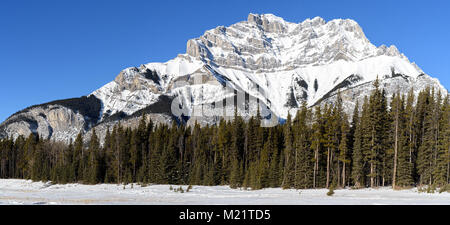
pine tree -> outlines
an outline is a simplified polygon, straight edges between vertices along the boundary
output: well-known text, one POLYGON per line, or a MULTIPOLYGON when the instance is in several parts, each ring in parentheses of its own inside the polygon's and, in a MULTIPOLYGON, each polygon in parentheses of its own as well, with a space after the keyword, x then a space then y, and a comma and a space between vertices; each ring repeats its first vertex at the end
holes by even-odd
MULTIPOLYGON (((175 122, 173 122, 171 127, 168 132, 167 142, 167 146, 163 149, 160 160, 160 171, 163 177, 163 181, 161 181, 165 184, 176 184, 178 180, 177 181, 176 160, 176 141, 177 137, 176 126, 175 122)), ((198 163, 206 163, 201 161, 198 163)))
POLYGON ((82 134, 80 131, 76 138, 74 144, 74 151, 72 163, 73 167, 75 171, 75 180, 77 181, 81 181, 83 177, 84 165, 84 164, 82 161, 84 156, 83 145, 83 141, 82 134))
POLYGON ((231 166, 233 167, 231 176, 229 177, 233 176, 233 181, 234 185, 241 186, 242 184, 244 174, 246 158, 245 157, 245 145, 244 147, 245 139, 245 133, 246 125, 241 116, 237 115, 237 111, 236 110, 234 120, 231 128, 232 130, 232 145, 231 150, 232 150, 231 154, 232 160, 236 160, 236 163, 231 166))
MULTIPOLYGON (((130 156, 129 163, 131 164, 132 176, 134 178, 136 178, 136 173, 139 165, 138 164, 139 160, 140 161, 139 157, 141 140, 137 131, 133 130, 134 131, 131 131, 130 150, 130 156)), ((135 181, 133 178, 133 182, 135 181)))
POLYGON ((76 182, 76 169, 73 164, 74 151, 74 147, 71 140, 68 147, 66 152, 65 153, 65 167, 64 169, 65 183, 69 183, 76 182))
POLYGON ((432 92, 430 95, 430 89, 428 88, 419 95, 419 101, 417 107, 422 108, 419 110, 423 111, 423 120, 421 132, 422 136, 420 144, 418 150, 418 156, 417 163, 418 173, 420 177, 420 184, 427 184, 431 185, 433 182, 433 178, 432 174, 433 168, 433 157, 435 149, 435 130, 433 122, 434 110, 436 110, 435 105, 434 95, 432 92))
POLYGON ((405 121, 407 124, 405 131, 406 132, 408 149, 409 156, 408 157, 408 161, 411 167, 411 171, 413 178, 413 183, 414 181, 415 170, 416 152, 416 143, 417 138, 415 126, 416 111, 414 106, 415 102, 415 98, 414 89, 411 89, 408 93, 406 102, 405 113, 405 121))
POLYGON ((99 159, 99 152, 100 146, 98 138, 95 129, 93 129, 91 137, 89 146, 88 151, 89 156, 88 157, 87 168, 85 171, 85 179, 84 179, 87 183, 94 184, 98 183, 101 180, 99 176, 100 176, 99 159))
POLYGON ((342 170, 342 185, 344 188, 347 182, 348 166, 350 163, 349 150, 348 146, 349 144, 348 135, 349 137, 350 128, 346 116, 344 116, 342 123, 341 130, 341 134, 342 132, 339 148, 339 160, 342 164, 343 165, 342 170))
POLYGON ((113 146, 111 133, 109 127, 108 127, 105 135, 105 139, 103 147, 105 164, 104 173, 104 182, 107 183, 111 183, 115 182, 114 178, 113 178, 115 173, 113 170, 111 162, 112 162, 113 158, 113 146))
POLYGON ((321 109, 320 105, 315 108, 315 113, 314 120, 315 120, 312 126, 312 133, 313 131, 311 147, 314 152, 314 156, 313 177, 313 188, 317 187, 319 183, 318 181, 319 169, 319 162, 321 157, 320 157, 323 153, 322 147, 324 131, 324 127, 321 109))
POLYGON ((229 131, 230 127, 226 122, 224 119, 220 119, 217 137, 217 148, 218 154, 220 157, 220 161, 219 159, 218 165, 220 165, 220 170, 219 175, 221 179, 221 183, 224 184, 228 182, 229 180, 230 169, 231 167, 230 161, 227 153, 229 153, 231 148, 230 144, 231 140, 231 136, 229 131))
POLYGON ((435 179, 434 183, 438 186, 443 186, 450 183, 449 174, 450 176, 450 102, 449 95, 445 98, 440 109, 441 115, 439 122, 439 134, 437 146, 437 150, 436 165, 433 170, 433 175, 435 179))
POLYGON ((382 172, 384 168, 382 163, 385 152, 386 151, 388 122, 387 117, 387 103, 384 91, 379 90, 379 82, 378 78, 374 83, 375 88, 370 97, 368 108, 366 110, 367 116, 363 119, 367 125, 364 132, 365 136, 363 140, 365 160, 369 165, 369 169, 370 187, 380 186, 380 174, 384 183, 385 178, 382 172))
POLYGON ((293 131, 295 154, 295 179, 294 184, 295 188, 308 188, 313 186, 313 178, 314 164, 313 166, 314 158, 313 153, 310 148, 310 127, 307 125, 310 124, 311 118, 311 112, 307 108, 306 102, 304 102, 298 112, 293 125, 293 131))
POLYGON ((408 128, 408 122, 406 114, 407 114, 405 106, 405 98, 398 98, 399 103, 398 122, 397 140, 398 144, 397 143, 398 152, 397 163, 396 184, 394 185, 401 187, 407 187, 413 184, 413 169, 412 164, 410 161, 410 150, 408 142, 409 137, 408 128))
POLYGON ((342 107, 343 102, 340 90, 339 89, 336 98, 336 102, 332 110, 331 118, 332 134, 332 144, 330 160, 332 173, 332 181, 338 186, 342 186, 341 179, 342 175, 341 174, 341 163, 339 149, 341 145, 342 131, 342 125, 346 119, 344 119, 343 105, 342 107))
POLYGON ((232 165, 231 169, 230 180, 230 187, 232 188, 236 188, 241 186, 241 176, 240 172, 241 172, 239 161, 237 158, 238 157, 233 157, 232 160, 231 165, 232 165))
POLYGON ((294 183, 295 169, 295 158, 293 142, 292 125, 292 121, 291 116, 292 115, 288 114, 286 122, 284 125, 284 168, 282 186, 284 188, 289 188, 293 187, 294 183))
POLYGON ((399 137, 401 132, 400 129, 401 124, 400 123, 401 110, 400 107, 400 100, 399 91, 397 91, 397 94, 393 96, 391 104, 391 110, 393 115, 392 115, 394 123, 393 127, 394 141, 394 156, 393 169, 392 184, 393 189, 397 188, 396 187, 397 169, 399 141, 400 137, 399 137))
POLYGON ((260 183, 260 187, 263 188, 271 186, 271 182, 273 178, 273 177, 270 176, 270 172, 271 166, 273 166, 271 162, 271 157, 273 157, 274 151, 274 144, 273 129, 269 129, 269 132, 267 140, 264 144, 264 146, 261 152, 259 160, 259 166, 258 171, 259 169, 260 183))
POLYGON ((332 116, 332 108, 326 104, 325 109, 325 113, 324 118, 326 122, 325 123, 324 142, 324 147, 325 147, 327 151, 326 152, 326 186, 324 187, 328 188, 330 184, 332 176, 331 174, 332 166, 333 154, 333 150, 335 147, 335 143, 333 139, 335 136, 335 129, 333 120, 332 116))
POLYGON ((279 156, 278 141, 278 132, 277 128, 270 128, 269 133, 269 139, 267 143, 266 142, 265 147, 269 149, 270 153, 270 164, 267 174, 268 172, 268 182, 267 186, 270 187, 277 187, 280 185, 279 182, 280 172, 279 165, 281 161, 279 156))
MULTIPOLYGON (((364 170, 363 146, 362 123, 359 113, 359 103, 357 102, 355 106, 352 121, 352 128, 354 131, 353 154, 352 152, 352 179, 354 184, 356 188, 360 188, 364 186, 365 181, 364 180, 365 175, 364 170)), ((367 107, 367 97, 364 100, 364 105, 363 109, 367 107)))

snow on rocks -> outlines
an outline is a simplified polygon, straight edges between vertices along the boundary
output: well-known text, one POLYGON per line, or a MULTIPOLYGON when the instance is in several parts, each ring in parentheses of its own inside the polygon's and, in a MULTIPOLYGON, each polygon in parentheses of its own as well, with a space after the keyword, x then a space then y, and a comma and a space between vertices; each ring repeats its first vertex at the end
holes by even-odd
MULTIPOLYGON (((347 19, 335 19, 328 22, 319 17, 308 19, 300 23, 293 23, 271 14, 249 14, 247 21, 239 22, 228 27, 221 26, 207 31, 200 37, 188 41, 186 52, 165 63, 151 63, 142 65, 146 68, 157 71, 162 83, 157 85, 160 92, 155 93, 144 85, 140 90, 131 90, 123 85, 109 84, 92 93, 104 102, 104 112, 123 112, 130 114, 154 102, 158 94, 199 95, 195 92, 209 89, 204 85, 185 87, 184 91, 172 91, 172 81, 184 76, 192 76, 196 73, 206 77, 213 71, 226 79, 228 85, 252 95, 269 106, 276 116, 285 118, 293 106, 286 106, 291 90, 294 90, 296 105, 300 106, 304 100, 312 107, 338 87, 343 90, 374 81, 377 77, 388 80, 394 74, 400 74, 408 78, 415 79, 422 74, 431 80, 416 64, 412 63, 394 46, 374 46, 366 37, 362 29, 355 20, 347 19), (338 86, 350 76, 361 77, 349 86, 338 86), (210 67, 209 71, 201 68, 210 67), (301 80, 303 87, 299 87, 301 80), (313 88, 317 82, 317 88, 313 88)), ((217 100, 216 92, 204 92, 201 99, 196 98, 186 104, 193 106, 217 100)), ((438 81, 426 82, 446 93, 446 89, 440 85, 438 81)), ((129 68, 121 72, 131 83, 133 79, 129 68)), ((401 90, 406 92, 409 88, 422 89, 415 87, 415 83, 408 83, 407 88, 401 90)), ((387 90, 388 95, 397 90, 387 90)))

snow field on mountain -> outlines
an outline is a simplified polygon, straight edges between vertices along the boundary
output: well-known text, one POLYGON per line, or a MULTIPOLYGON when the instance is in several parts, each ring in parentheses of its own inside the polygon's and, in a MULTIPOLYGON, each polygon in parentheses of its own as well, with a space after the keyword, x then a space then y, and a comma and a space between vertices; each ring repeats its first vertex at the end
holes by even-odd
MULTIPOLYGON (((318 16, 299 23, 289 22, 272 14, 250 14, 247 20, 236 23, 227 27, 221 26, 206 31, 202 36, 189 40, 187 44, 186 54, 181 54, 165 63, 148 63, 139 67, 157 71, 160 81, 152 88, 148 88, 144 78, 134 68, 128 68, 122 71, 125 83, 132 84, 141 81, 141 90, 127 90, 128 86, 122 83, 120 88, 113 82, 92 93, 101 100, 104 106, 103 112, 124 112, 129 115, 157 101, 157 97, 161 94, 176 96, 186 99, 185 104, 192 111, 191 107, 222 100, 224 96, 218 87, 208 87, 208 84, 192 84, 179 88, 173 84, 178 78, 187 79, 194 77, 214 75, 219 82, 239 91, 248 93, 264 102, 278 117, 286 118, 288 113, 294 111, 305 101, 309 107, 314 105, 332 91, 336 92, 338 85, 350 76, 356 77, 349 86, 339 86, 342 91, 375 80, 378 76, 381 80, 390 78, 393 72, 413 80, 424 73, 416 64, 412 63, 394 46, 388 47, 384 45, 377 47, 369 41, 356 21, 349 19, 335 19, 328 22, 318 16), (292 94, 294 94, 296 102, 292 102, 292 94), (158 88, 158 93, 154 93, 154 88, 158 88)), ((446 91, 437 80, 432 85, 446 91)), ((418 90, 419 88, 405 80, 404 82, 418 90)), ((396 92, 388 89, 389 94, 396 92)))

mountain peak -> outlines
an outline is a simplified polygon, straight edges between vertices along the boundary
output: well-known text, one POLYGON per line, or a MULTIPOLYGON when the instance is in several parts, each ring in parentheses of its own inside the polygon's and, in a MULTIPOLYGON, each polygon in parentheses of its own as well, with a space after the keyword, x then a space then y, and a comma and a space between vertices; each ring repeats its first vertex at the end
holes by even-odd
POLYGON ((309 18, 307 19, 300 24, 309 24, 313 26, 318 26, 325 25, 326 23, 326 21, 322 18, 318 16, 315 17, 311 19, 312 18, 309 18))
POLYGON ((237 23, 227 27, 221 26, 205 32, 200 38, 188 40, 186 54, 203 61, 213 61, 218 65, 231 68, 239 68, 243 70, 258 70, 262 71, 281 70, 294 67, 312 65, 323 65, 337 60, 356 61, 381 55, 394 56, 402 56, 395 47, 379 49, 370 42, 357 22, 351 19, 334 19, 327 22, 319 16, 307 19, 299 23, 286 22, 283 18, 270 14, 256 14, 250 13, 246 21, 237 23))
POLYGON ((254 14, 250 13, 248 16, 247 23, 255 25, 260 28, 265 32, 274 33, 282 33, 287 31, 287 23, 283 18, 276 16, 272 14, 254 14))
POLYGON ((395 45, 390 45, 392 46, 388 47, 384 44, 379 47, 378 48, 378 55, 384 55, 391 56, 404 57, 404 55, 400 53, 400 52, 395 45))
POLYGON ((261 25, 264 20, 270 22, 286 22, 283 18, 276 16, 273 14, 267 13, 269 14, 258 14, 250 13, 248 16, 247 21, 251 23, 255 23, 261 25))

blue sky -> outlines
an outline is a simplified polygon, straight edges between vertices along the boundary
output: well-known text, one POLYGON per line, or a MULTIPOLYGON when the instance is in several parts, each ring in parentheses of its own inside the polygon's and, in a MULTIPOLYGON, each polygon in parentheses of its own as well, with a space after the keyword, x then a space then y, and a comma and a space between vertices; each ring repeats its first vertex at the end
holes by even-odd
POLYGON ((38 0, 0 0, 0 121, 5 120, 11 114, 28 106, 63 98, 78 97, 88 94, 110 81, 124 68, 151 62, 164 62, 185 51, 187 40, 202 35, 205 30, 246 20, 248 13, 272 13, 292 22, 300 22, 307 18, 319 16, 328 21, 335 18, 352 18, 360 24, 369 40, 377 46, 384 44, 389 45, 393 44, 413 62, 417 63, 426 73, 438 78, 446 88, 450 89, 450 28, 450 1, 412 1, 315 1, 287 0, 267 1, 263 0, 247 1, 238 0, 224 1, 201 0, 179 1, 170 0, 160 1, 68 0, 60 1, 38 0))

